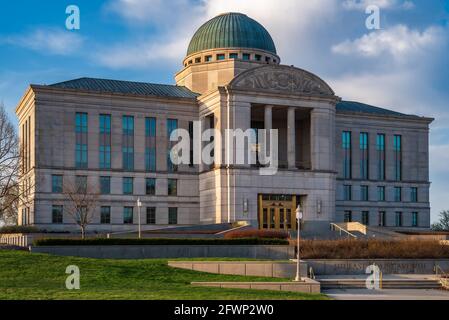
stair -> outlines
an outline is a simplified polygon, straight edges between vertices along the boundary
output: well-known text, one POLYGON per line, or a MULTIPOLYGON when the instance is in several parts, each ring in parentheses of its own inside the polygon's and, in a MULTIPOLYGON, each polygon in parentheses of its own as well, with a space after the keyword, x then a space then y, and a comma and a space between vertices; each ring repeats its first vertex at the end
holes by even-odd
MULTIPOLYGON (((436 277, 423 275, 417 276, 396 276, 392 275, 384 278, 381 287, 383 289, 442 289, 442 286, 440 282, 436 277)), ((351 276, 327 276, 329 277, 321 278, 317 277, 316 281, 319 281, 322 289, 366 289, 366 277, 364 276, 357 277, 351 276)))

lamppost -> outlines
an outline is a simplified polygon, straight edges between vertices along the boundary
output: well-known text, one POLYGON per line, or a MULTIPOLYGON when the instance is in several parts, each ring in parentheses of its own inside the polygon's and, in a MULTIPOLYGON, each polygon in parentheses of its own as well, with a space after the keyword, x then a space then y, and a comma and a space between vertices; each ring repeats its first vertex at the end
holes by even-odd
POLYGON ((142 202, 141 203, 140 198, 137 199, 138 216, 138 238, 141 239, 141 214, 140 210, 141 212, 142 202))
POLYGON ((299 204, 296 210, 297 228, 297 264, 295 281, 299 282, 300 280, 301 282, 300 269, 300 226, 301 220, 303 217, 303 213, 302 213, 300 205, 299 204))

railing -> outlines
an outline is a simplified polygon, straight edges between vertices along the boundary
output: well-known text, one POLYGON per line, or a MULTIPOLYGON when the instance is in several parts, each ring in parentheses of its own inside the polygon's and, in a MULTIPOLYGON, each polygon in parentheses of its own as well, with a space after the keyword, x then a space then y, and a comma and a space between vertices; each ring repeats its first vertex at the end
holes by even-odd
POLYGON ((341 237, 343 233, 347 235, 349 239, 350 236, 351 237, 355 239, 357 238, 357 236, 346 230, 338 225, 334 223, 331 223, 330 226, 332 231, 339 232, 339 233, 341 237))
POLYGON ((443 270, 439 265, 435 265, 434 269, 435 273, 439 280, 441 284, 444 289, 449 290, 449 274, 448 274, 445 272, 443 270))
POLYGON ((0 237, 0 244, 4 244, 14 246, 22 247, 26 247, 32 243, 33 239, 33 237, 29 235, 17 234, 1 234, 0 237))

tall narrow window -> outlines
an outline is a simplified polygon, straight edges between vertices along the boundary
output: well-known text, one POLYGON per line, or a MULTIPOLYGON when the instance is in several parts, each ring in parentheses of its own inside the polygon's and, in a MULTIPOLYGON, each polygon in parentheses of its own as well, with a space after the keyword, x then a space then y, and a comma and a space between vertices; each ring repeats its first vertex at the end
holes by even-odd
POLYGON ((111 207, 107 206, 102 206, 100 210, 101 214, 100 221, 101 224, 110 224, 111 220, 111 207))
POLYGON ((345 201, 349 201, 352 200, 352 186, 350 185, 344 185, 344 199, 345 201))
POLYGON ((363 211, 362 214, 362 224, 367 225, 369 225, 369 211, 363 211))
POLYGON ((145 121, 145 165, 147 171, 156 171, 156 118, 146 118, 145 121))
POLYGON ((418 227, 418 212, 412 212, 412 227, 418 227))
POLYGON ((123 218, 124 225, 125 224, 133 224, 133 207, 124 207, 123 218))
POLYGON ((402 138, 399 134, 394 136, 394 141, 393 145, 394 149, 394 164, 395 180, 397 181, 401 181, 402 179, 402 138))
POLYGON ((88 117, 87 113, 76 113, 75 127, 76 139, 75 162, 76 168, 84 169, 88 167, 88 117))
POLYGON ((344 221, 345 223, 352 222, 352 212, 350 211, 345 211, 344 214, 344 221))
POLYGON ((168 179, 168 195, 171 196, 177 196, 177 179, 168 179))
POLYGON ((416 187, 412 187, 411 190, 411 202, 418 202, 418 188, 416 187))
POLYGON ((155 195, 156 193, 156 179, 152 178, 147 178, 146 181, 146 195, 155 195))
POLYGON ((88 190, 87 191, 88 185, 87 180, 87 176, 76 176, 75 179, 75 184, 77 192, 81 194, 85 194, 88 190))
POLYGON ((63 191, 63 176, 61 175, 52 175, 52 192, 55 193, 62 193, 63 191))
POLYGON ((99 122, 100 120, 100 131, 99 154, 99 165, 100 169, 111 169, 111 115, 100 115, 99 122))
POLYGON ((156 208, 154 207, 147 207, 146 212, 147 220, 146 218, 147 224, 156 224, 156 208))
POLYGON ((62 224, 63 222, 63 206, 59 205, 53 205, 52 208, 52 223, 55 224, 62 224))
POLYGON ((379 186, 377 187, 378 191, 378 201, 386 201, 385 194, 385 186, 379 186))
POLYGON ((134 179, 131 177, 124 177, 123 180, 123 194, 126 195, 132 195, 133 193, 133 185, 134 179))
POLYGON ((104 177, 100 177, 100 191, 102 195, 107 195, 111 193, 111 177, 105 176, 104 177))
POLYGON ((347 179, 351 179, 352 177, 352 169, 351 171, 352 162, 351 155, 352 157, 351 142, 351 132, 347 131, 344 131, 342 135, 342 147, 344 152, 343 165, 343 178, 347 179))
POLYGON ((395 223, 396 227, 402 227, 403 220, 402 219, 402 212, 396 212, 395 215, 395 223))
POLYGON ((368 133, 360 133, 360 178, 365 180, 369 179, 369 150, 368 137, 368 133))
POLYGON ((134 116, 123 116, 122 123, 123 128, 122 141, 122 147, 123 169, 130 171, 134 170, 134 116))
POLYGON ((178 224, 178 212, 177 208, 169 208, 169 217, 168 221, 170 225, 178 224))
POLYGON ((402 200, 402 188, 400 187, 396 187, 394 188, 395 198, 395 202, 401 202, 402 200))
POLYGON ((360 200, 363 201, 369 201, 369 187, 365 185, 361 186, 361 195, 360 200))
POLYGON ((167 138, 168 142, 167 159, 167 171, 171 172, 175 172, 177 171, 177 167, 172 161, 170 155, 171 149, 178 143, 175 141, 170 141, 170 137, 173 131, 177 129, 178 127, 178 121, 175 119, 168 119, 167 122, 167 138))
POLYGON ((377 156, 378 180, 382 181, 386 179, 386 174, 385 165, 386 161, 385 144, 385 134, 377 134, 376 144, 377 156))

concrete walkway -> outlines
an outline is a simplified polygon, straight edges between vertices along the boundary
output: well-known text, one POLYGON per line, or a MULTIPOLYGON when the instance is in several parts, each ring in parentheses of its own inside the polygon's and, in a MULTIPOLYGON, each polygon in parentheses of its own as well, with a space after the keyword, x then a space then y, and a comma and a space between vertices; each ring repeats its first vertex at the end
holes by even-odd
POLYGON ((388 289, 380 290, 356 289, 328 289, 321 292, 332 298, 338 300, 449 300, 449 291, 439 290, 415 289, 388 289))

